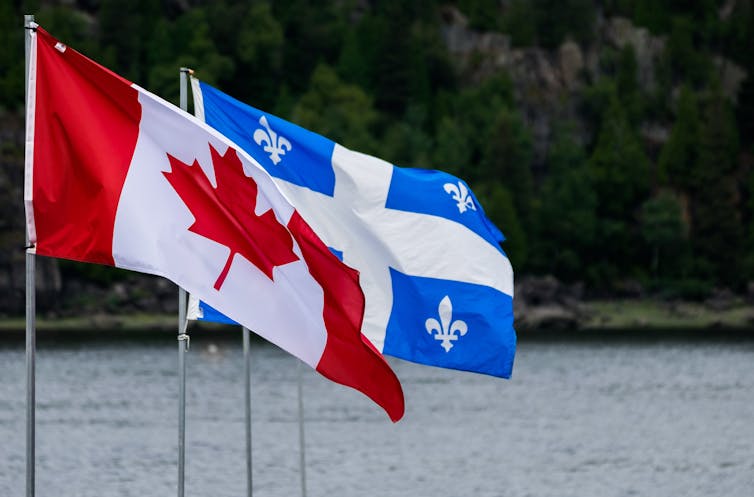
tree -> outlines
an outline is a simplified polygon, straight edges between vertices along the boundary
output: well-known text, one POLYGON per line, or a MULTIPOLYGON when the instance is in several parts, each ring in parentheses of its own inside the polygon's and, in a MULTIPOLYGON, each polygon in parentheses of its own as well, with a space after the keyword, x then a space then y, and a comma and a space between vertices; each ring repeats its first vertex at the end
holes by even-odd
POLYGON ((102 0, 98 15, 100 31, 100 38, 103 46, 110 47, 115 59, 112 69, 131 80, 139 82, 145 80, 148 72, 147 59, 147 47, 148 39, 146 34, 154 32, 154 28, 160 16, 160 6, 158 0, 102 0))
POLYGON ((487 216, 503 233, 506 238, 502 246, 514 268, 518 270, 524 267, 528 256, 527 243, 527 237, 520 221, 509 190, 498 182, 485 182, 473 186, 474 192, 485 210, 487 216))
POLYGON ((372 129, 376 122, 378 116, 368 95, 359 88, 342 82, 331 67, 323 64, 317 67, 312 75, 308 91, 302 95, 293 112, 293 121, 305 128, 312 130, 348 147, 361 152, 374 154, 378 152, 372 129))
POLYGON ((516 47, 534 45, 537 37, 537 29, 534 3, 529 0, 512 0, 508 5, 502 23, 503 31, 509 35, 511 39, 511 44, 516 47))
POLYGON ((518 113, 506 107, 501 107, 487 132, 481 161, 479 165, 471 176, 474 180, 491 181, 497 181, 507 186, 512 195, 514 205, 519 216, 525 224, 530 220, 533 195, 533 179, 531 170, 532 150, 532 140, 529 132, 524 125, 518 113))
POLYGON ((605 283, 610 283, 615 274, 628 274, 641 269, 643 243, 635 229, 638 208, 646 197, 649 189, 649 162, 640 143, 629 125, 624 112, 617 99, 613 98, 605 115, 596 146, 588 164, 593 186, 598 198, 597 214, 599 219, 596 236, 600 241, 599 251, 595 256, 595 262, 599 262, 595 277, 605 283))
POLYGON ((745 248, 745 254, 743 263, 744 275, 748 282, 754 281, 754 170, 750 170, 748 176, 746 187, 746 191, 748 199, 745 211, 746 226, 745 233, 747 233, 745 248))
POLYGON ((424 130, 426 118, 426 112, 424 108, 418 105, 413 105, 408 108, 404 119, 395 122, 389 126, 382 140, 382 145, 380 149, 380 157, 395 164, 413 167, 435 168, 442 169, 442 165, 434 165, 431 160, 432 138, 424 130))
POLYGON ((703 105, 699 144, 698 160, 692 176, 693 209, 692 240, 696 255, 701 258, 713 272, 706 276, 717 278, 723 282, 730 284, 737 284, 741 276, 740 270, 741 244, 743 240, 743 227, 739 208, 740 198, 736 176, 737 170, 738 138, 734 120, 729 104, 720 93, 716 91, 703 105))
POLYGON ((297 95, 307 91, 307 85, 315 68, 322 64, 331 64, 338 58, 348 20, 347 16, 349 11, 338 2, 312 2, 308 0, 291 0, 284 2, 271 2, 275 19, 282 25, 284 33, 283 58, 281 71, 289 88, 297 95))
POLYGON ((473 150, 471 141, 464 138, 464 133, 463 126, 455 119, 449 116, 444 116, 437 125, 437 127, 433 158, 434 167, 438 168, 455 175, 468 178, 473 150))
POLYGON ((658 162, 658 176, 662 184, 668 184, 685 190, 692 186, 693 171, 697 161, 700 126, 701 126, 696 95, 686 86, 682 86, 677 104, 676 119, 669 138, 663 147, 658 162))
POLYGON ((616 98, 612 98, 602 124, 597 143, 589 163, 590 170, 599 200, 601 214, 616 219, 626 220, 639 205, 647 193, 649 186, 649 162, 639 141, 628 123, 624 110, 616 98))
POLYGON ((270 108, 274 105, 279 93, 279 84, 284 42, 283 28, 273 15, 269 2, 260 2, 252 5, 239 27, 237 46, 238 59, 242 65, 243 73, 240 78, 236 78, 237 92, 244 93, 238 97, 246 97, 252 100, 257 107, 270 108), (244 82, 239 86, 238 79, 244 82))
POLYGON ((282 27, 272 15, 272 10, 267 2, 253 4, 243 21, 238 38, 238 57, 245 62, 270 67, 279 67, 281 60, 281 49, 284 41, 282 27))
MULTIPOLYGON (((493 128, 502 111, 513 106, 513 85, 506 73, 500 73, 490 78, 480 85, 464 89, 460 93, 440 92, 435 105, 441 109, 436 112, 436 120, 443 124, 437 126, 436 135, 442 129, 444 143, 437 145, 448 148, 458 146, 458 153, 449 152, 464 159, 461 175, 468 180, 497 179, 489 175, 485 176, 481 164, 493 132, 493 128)), ((445 161, 443 156, 439 156, 440 160, 445 161)))
POLYGON ((539 44, 546 48, 553 49, 557 47, 568 37, 583 43, 590 41, 593 36, 594 24, 596 17, 596 9, 592 0, 534 0, 539 44))
POLYGON ((179 92, 177 68, 182 66, 194 69, 201 80, 210 84, 215 84, 222 78, 228 78, 233 74, 235 67, 233 59, 220 53, 211 37, 212 33, 203 10, 198 8, 188 11, 177 19, 176 23, 161 23, 160 26, 167 32, 154 34, 156 42, 149 46, 155 46, 161 43, 170 43, 159 51, 166 59, 154 64, 149 73, 149 89, 176 104, 179 92))
POLYGON ((23 18, 16 16, 15 10, 11 6, 11 2, 0 2, 0 43, 3 48, 0 52, 0 67, 2 71, 0 75, 0 110, 6 109, 11 111, 22 110, 24 105, 24 59, 21 55, 24 49, 24 38, 22 32, 23 27, 21 22, 23 18))
POLYGON ((584 278, 584 268, 589 262, 590 256, 595 250, 597 223, 596 211, 597 205, 597 197, 592 185, 583 148, 574 138, 574 131, 570 125, 556 127, 554 142, 548 152, 547 162, 549 173, 542 186, 536 225, 537 229, 536 246, 531 247, 536 259, 533 264, 535 270, 553 274, 559 278, 573 281, 584 278))
POLYGON ((667 42, 664 57, 668 59, 674 75, 678 81, 688 81, 698 87, 704 86, 712 72, 712 64, 709 55, 695 43, 694 36, 696 26, 692 20, 686 17, 677 17, 673 19, 671 32, 667 42))
POLYGON ((666 256, 673 255, 667 260, 669 267, 678 266, 671 261, 678 260, 681 253, 685 252, 684 247, 689 227, 685 225, 680 202, 675 195, 667 191, 661 191, 642 205, 640 217, 642 234, 645 240, 652 249, 652 261, 651 266, 653 275, 658 278, 661 274, 661 262, 666 256))

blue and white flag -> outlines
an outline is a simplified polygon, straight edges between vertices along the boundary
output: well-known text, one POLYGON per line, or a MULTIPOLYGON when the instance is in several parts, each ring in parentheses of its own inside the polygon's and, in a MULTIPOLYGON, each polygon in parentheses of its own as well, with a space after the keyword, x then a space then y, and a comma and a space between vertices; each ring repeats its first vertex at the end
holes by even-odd
MULTIPOLYGON (((324 137, 238 101, 201 81, 191 78, 196 115, 237 144, 265 168, 298 211, 331 249, 348 265, 358 270, 366 301, 362 332, 382 353, 422 364, 483 373, 507 378, 511 375, 516 343, 513 321, 513 270, 500 245, 504 236, 488 219, 466 182, 440 171, 396 167, 380 159, 350 150, 324 137)), ((203 303, 193 301, 190 317, 221 321, 221 316, 203 303)))

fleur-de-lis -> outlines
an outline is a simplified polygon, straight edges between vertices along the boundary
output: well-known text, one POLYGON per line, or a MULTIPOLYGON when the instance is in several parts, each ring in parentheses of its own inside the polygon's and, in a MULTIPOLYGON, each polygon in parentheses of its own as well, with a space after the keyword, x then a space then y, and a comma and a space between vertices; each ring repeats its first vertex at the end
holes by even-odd
POLYGON ((467 209, 476 210, 474 202, 466 186, 460 181, 457 184, 449 183, 444 184, 444 189, 446 193, 450 194, 457 203, 457 207, 459 208, 459 213, 464 213, 467 209))
POLYGON ((464 321, 458 320, 452 321, 452 303, 449 296, 445 296, 439 303, 438 310, 440 321, 436 319, 432 318, 427 319, 425 323, 426 330, 430 335, 435 333, 434 339, 442 341, 441 345, 447 353, 453 346, 452 342, 457 340, 467 333, 467 325, 464 321))
POLYGON ((270 154, 270 158, 276 166, 282 159, 279 157, 292 149, 291 143, 284 137, 279 135, 271 129, 265 116, 260 117, 259 122, 265 129, 259 128, 254 132, 253 137, 254 141, 259 145, 266 144, 263 148, 264 151, 270 154))

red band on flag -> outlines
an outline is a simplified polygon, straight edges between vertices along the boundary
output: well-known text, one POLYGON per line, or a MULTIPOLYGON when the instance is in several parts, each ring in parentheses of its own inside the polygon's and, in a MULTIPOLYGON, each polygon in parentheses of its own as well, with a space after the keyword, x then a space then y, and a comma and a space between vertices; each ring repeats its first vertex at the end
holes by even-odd
POLYGON ((131 87, 131 83, 68 47, 56 48, 58 41, 42 29, 37 28, 37 66, 33 194, 34 216, 37 237, 36 254, 113 265, 112 246, 116 210, 138 137, 141 112, 137 91, 131 87))
POLYGON ((324 376, 334 381, 342 383, 341 378, 349 378, 348 385, 366 394, 386 411, 393 422, 397 422, 404 415, 404 399, 400 382, 384 358, 360 331, 364 310, 364 296, 359 284, 359 272, 342 264, 329 250, 298 213, 295 211, 287 225, 299 246, 310 273, 323 286, 324 296, 323 317, 328 334, 326 346, 316 370, 324 376))

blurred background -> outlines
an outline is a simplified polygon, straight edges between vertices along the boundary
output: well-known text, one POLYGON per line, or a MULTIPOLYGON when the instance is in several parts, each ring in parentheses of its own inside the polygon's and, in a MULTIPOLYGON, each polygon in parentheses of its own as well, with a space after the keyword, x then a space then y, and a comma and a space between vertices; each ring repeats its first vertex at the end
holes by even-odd
MULTIPOLYGON (((180 65, 193 68, 199 78, 251 105, 293 121, 350 147, 405 167, 442 169, 466 179, 507 238, 503 245, 516 271, 516 325, 520 339, 512 381, 389 360, 406 390, 407 416, 395 426, 367 399, 306 370, 303 379, 310 495, 481 497, 750 496, 754 483, 754 102, 754 0, 434 0, 242 1, 144 0, 0 1, 0 339, 0 495, 21 495, 25 480, 24 271, 23 197, 24 87, 23 14, 29 14, 58 39, 152 92, 177 103, 180 65)), ((175 342, 177 291, 164 279, 108 268, 40 257, 37 261, 38 351, 37 380, 37 488, 44 494, 75 497, 170 495, 176 487, 177 377, 175 342)), ((245 490, 243 434, 243 367, 238 329, 193 326, 188 378, 187 489, 195 495, 242 495, 245 490)), ((295 359, 259 339, 252 344, 252 395, 255 489, 262 495, 299 495, 295 359)))
MULTIPOLYGON (((507 239, 503 246, 516 270, 519 309, 550 303, 550 315, 526 323, 527 312, 519 312, 522 327, 552 318, 565 324, 586 322, 576 301, 637 297, 651 301, 714 301, 720 310, 754 298, 754 12, 752 0, 585 0, 339 1, 325 2, 293 1, 90 0, 2 2, 0 8, 0 137, 0 208, 4 213, 0 227, 0 315, 13 316, 23 312, 22 144, 23 140, 23 14, 30 13, 54 36, 150 91, 177 103, 179 66, 191 66, 202 79, 241 100, 323 134, 347 147, 378 156, 401 166, 443 169, 467 180, 507 239)), ((48 260, 40 262, 39 310, 52 316, 89 309, 93 312, 175 311, 173 289, 155 280, 102 267, 48 260)))

